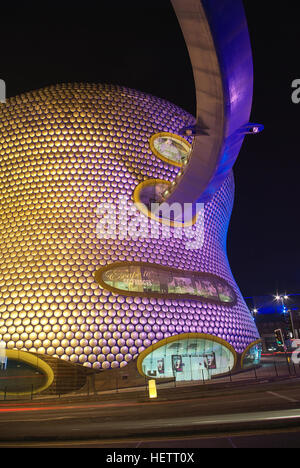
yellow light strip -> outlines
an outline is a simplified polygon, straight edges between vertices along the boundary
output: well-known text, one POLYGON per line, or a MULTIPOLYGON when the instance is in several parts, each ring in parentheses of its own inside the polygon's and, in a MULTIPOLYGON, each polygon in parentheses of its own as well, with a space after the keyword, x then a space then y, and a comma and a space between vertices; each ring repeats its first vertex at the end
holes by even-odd
POLYGON ((153 378, 151 381, 150 379, 148 383, 149 393, 149 398, 157 398, 157 393, 156 382, 153 378))

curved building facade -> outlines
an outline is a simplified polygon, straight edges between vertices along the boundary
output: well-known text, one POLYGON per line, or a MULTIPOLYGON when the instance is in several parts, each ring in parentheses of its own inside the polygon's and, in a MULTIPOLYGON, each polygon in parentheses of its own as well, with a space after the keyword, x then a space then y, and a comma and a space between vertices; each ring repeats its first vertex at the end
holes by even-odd
MULTIPOLYGON (((169 226, 158 216, 148 215, 147 202, 155 201, 156 189, 170 187, 187 162, 193 137, 177 137, 181 129, 194 123, 194 117, 175 105, 157 97, 123 87, 94 84, 66 84, 53 86, 9 99, 0 108, 0 182, 1 186, 0 285, 0 340, 5 341, 7 347, 47 354, 95 368, 106 369, 123 366, 138 355, 149 359, 149 352, 162 348, 171 340, 174 348, 171 352, 172 370, 177 356, 190 360, 192 355, 201 361, 222 356, 219 373, 215 363, 216 374, 232 370, 240 356, 256 344, 259 337, 254 322, 231 273, 226 254, 226 238, 234 197, 234 182, 232 173, 188 225, 174 222, 169 226)), ((165 350, 163 355, 153 355, 152 364, 139 369, 147 375, 160 376, 151 366, 167 366, 165 350)))

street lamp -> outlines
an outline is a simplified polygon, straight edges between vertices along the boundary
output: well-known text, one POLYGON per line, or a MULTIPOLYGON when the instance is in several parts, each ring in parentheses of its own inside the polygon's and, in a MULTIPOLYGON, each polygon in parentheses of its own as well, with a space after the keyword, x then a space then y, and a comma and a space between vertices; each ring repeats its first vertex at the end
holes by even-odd
POLYGON ((275 297, 275 298, 278 302, 280 301, 283 307, 283 309, 284 313, 288 312, 290 317, 290 320, 292 328, 292 334, 294 339, 296 337, 295 332, 294 324, 293 320, 292 313, 291 309, 287 310, 287 308, 285 304, 285 301, 287 301, 289 297, 285 294, 286 295, 278 295, 278 293, 275 297))
POLYGON ((253 308, 253 310, 251 307, 250 311, 252 316, 252 318, 255 322, 256 315, 258 314, 259 310, 257 308, 253 308))

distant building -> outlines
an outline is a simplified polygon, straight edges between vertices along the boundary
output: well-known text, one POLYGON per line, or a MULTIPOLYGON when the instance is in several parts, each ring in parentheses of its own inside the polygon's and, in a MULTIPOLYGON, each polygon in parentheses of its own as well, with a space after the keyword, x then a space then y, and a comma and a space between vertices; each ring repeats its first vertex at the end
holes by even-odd
POLYGON ((279 350, 275 338, 275 330, 282 329, 283 336, 287 343, 291 339, 300 339, 300 294, 292 294, 283 302, 275 300, 274 296, 269 295, 265 296, 256 296, 245 299, 251 311, 252 311, 255 322, 263 342, 263 347, 264 351, 275 351, 279 350))

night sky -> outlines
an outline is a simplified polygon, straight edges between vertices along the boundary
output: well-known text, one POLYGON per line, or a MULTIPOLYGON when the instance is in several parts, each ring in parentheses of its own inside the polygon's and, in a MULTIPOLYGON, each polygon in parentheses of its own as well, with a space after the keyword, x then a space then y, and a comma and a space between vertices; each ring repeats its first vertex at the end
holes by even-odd
MULTIPOLYGON (((67 0, 53 1, 30 1, 1 6, 1 70, 0 77, 6 81, 8 97, 56 83, 71 82, 94 82, 119 84, 164 98, 195 114, 195 100, 193 76, 186 47, 174 12, 169 0, 121 0, 76 2, 67 0)), ((299 204, 300 197, 299 174, 300 105, 291 102, 291 82, 300 76, 300 60, 299 56, 300 30, 298 23, 300 8, 297 1, 279 2, 263 2, 259 0, 244 0, 252 43, 255 72, 254 100, 251 121, 264 124, 266 130, 260 135, 247 137, 235 167, 236 185, 236 199, 228 237, 228 254, 233 273, 243 294, 247 296, 270 294, 275 292, 300 293, 299 204)))

